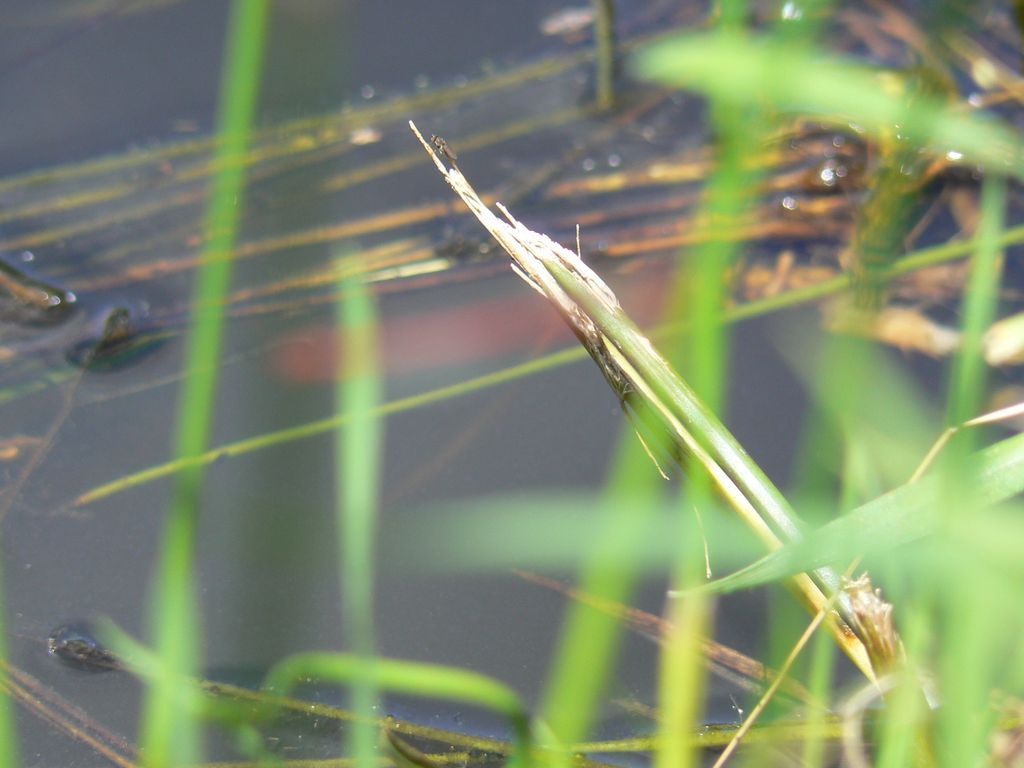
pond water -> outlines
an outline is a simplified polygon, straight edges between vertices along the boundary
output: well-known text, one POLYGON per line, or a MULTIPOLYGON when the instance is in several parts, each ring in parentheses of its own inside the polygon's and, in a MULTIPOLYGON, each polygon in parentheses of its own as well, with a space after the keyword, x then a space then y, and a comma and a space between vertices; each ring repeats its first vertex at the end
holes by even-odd
MULTIPOLYGON (((633 84, 620 110, 599 117, 586 107, 591 90, 587 29, 550 34, 566 5, 554 0, 389 0, 373 3, 291 0, 274 7, 211 444, 219 446, 327 417, 333 413, 333 286, 338 273, 357 268, 372 273, 379 305, 387 400, 397 400, 481 376, 574 344, 555 314, 513 275, 473 220, 467 220, 404 126, 409 118, 452 143, 464 173, 532 226, 571 244, 581 222, 583 247, 641 322, 654 324, 697 188, 693 178, 613 195, 591 180, 647 171, 659 157, 693 168, 707 140, 699 101, 633 84)), ((7 0, 0 14, 5 50, 0 62, 0 249, 8 263, 75 294, 71 316, 52 323, 6 321, 0 327, 0 440, 4 441, 3 553, 12 664, 113 732, 110 742, 128 755, 136 724, 139 688, 127 674, 76 669, 47 654, 47 637, 57 628, 99 614, 144 638, 150 581, 171 486, 167 477, 83 504, 81 493, 169 459, 193 272, 197 257, 227 3, 212 0, 91 3, 7 0), (105 323, 151 341, 106 365, 82 365, 81 343, 101 336, 105 323)), ((386 419, 376 620, 380 653, 475 669, 502 679, 536 703, 566 603, 565 597, 510 574, 410 573, 388 555, 409 520, 448 502, 549 489, 600 489, 624 419, 614 396, 591 364, 583 361, 396 414, 386 419)), ((344 647, 335 559, 332 435, 318 435, 216 461, 206 475, 197 570, 209 677, 254 685, 269 666, 294 651, 344 647)), ((771 325, 738 326, 729 425, 771 476, 785 479, 802 406, 795 378, 777 352, 771 325)), ((27 765, 106 765, 83 741, 23 708, 19 715, 27 765)), ((619 24, 627 42, 697 22, 702 9, 660 0, 621 2, 619 24)), ((653 705, 656 647, 645 637, 629 636, 613 686, 613 698, 653 705)), ((840 206, 805 228, 759 240, 752 255, 773 256, 788 243, 809 253, 831 249, 849 232, 849 210, 840 206)), ((502 734, 494 720, 450 706, 394 700, 387 705, 395 715, 455 730, 502 734)), ((757 655, 760 601, 740 596, 725 602, 718 617, 720 640, 757 655)), ((281 732, 296 757, 333 755, 333 729, 305 721, 281 732)), ((745 694, 724 684, 714 692, 709 720, 730 720, 745 694)), ((634 604, 660 613, 665 582, 646 583, 634 604)), ((610 706, 606 734, 650 726, 610 706)), ((788 318, 816 326, 816 314, 788 318)))

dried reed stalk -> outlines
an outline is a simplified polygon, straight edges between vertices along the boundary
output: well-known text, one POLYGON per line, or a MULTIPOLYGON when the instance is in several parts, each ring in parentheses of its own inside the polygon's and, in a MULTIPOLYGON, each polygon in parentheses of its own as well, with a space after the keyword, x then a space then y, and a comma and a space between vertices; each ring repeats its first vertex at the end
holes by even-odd
MULTIPOLYGON (((433 136, 429 144, 410 120, 410 126, 443 177, 481 223, 511 256, 513 269, 556 308, 598 366, 625 409, 639 417, 644 426, 656 428, 656 436, 667 438, 673 456, 689 455, 703 466, 725 499, 770 550, 800 537, 799 526, 787 502, 719 420, 714 416, 623 311, 615 295, 579 255, 518 222, 499 202, 497 206, 506 219, 499 218, 486 206, 458 168, 455 155, 444 140, 433 136)), ((851 626, 857 626, 840 615, 850 616, 848 599, 841 593, 837 602, 839 613, 829 610, 829 626, 840 645, 870 680, 874 675, 868 653, 851 626)), ((841 578, 830 568, 794 577, 794 585, 813 613, 827 606, 830 594, 841 591, 841 578)))

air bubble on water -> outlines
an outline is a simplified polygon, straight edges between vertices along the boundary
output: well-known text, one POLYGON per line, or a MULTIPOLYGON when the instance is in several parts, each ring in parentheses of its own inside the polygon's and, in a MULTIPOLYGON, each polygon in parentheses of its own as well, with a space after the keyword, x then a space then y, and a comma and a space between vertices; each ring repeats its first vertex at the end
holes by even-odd
POLYGON ((614 153, 609 155, 607 159, 607 163, 610 167, 615 168, 619 167, 621 165, 622 159, 620 155, 614 153))
POLYGON ((803 15, 803 10, 796 2, 788 1, 783 6, 781 10, 781 19, 789 21, 794 21, 802 19, 803 15))
POLYGON ((19 257, 22 262, 27 263, 34 261, 35 257, 34 253, 28 250, 20 252, 19 257))
POLYGON ((796 210, 797 206, 797 203, 794 197, 786 195, 781 202, 782 207, 788 210, 796 210))
POLYGON ((367 84, 363 86, 360 90, 360 94, 363 98, 368 100, 373 98, 375 96, 376 92, 372 85, 367 84))
POLYGON ((582 168, 585 172, 590 172, 594 170, 596 166, 594 159, 588 157, 583 160, 581 164, 582 168))
POLYGON ((428 88, 430 84, 430 80, 428 76, 424 74, 418 74, 414 79, 414 88, 417 90, 424 90, 428 88))

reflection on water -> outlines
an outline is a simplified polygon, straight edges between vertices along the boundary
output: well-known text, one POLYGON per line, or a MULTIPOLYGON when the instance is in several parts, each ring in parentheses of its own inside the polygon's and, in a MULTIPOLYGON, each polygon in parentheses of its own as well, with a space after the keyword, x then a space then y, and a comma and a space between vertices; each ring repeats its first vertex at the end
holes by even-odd
POLYGON ((98 315, 99 323, 95 332, 73 344, 66 352, 67 361, 78 367, 92 371, 111 371, 132 364, 141 356, 155 350, 159 345, 163 335, 160 330, 146 327, 150 307, 144 302, 132 302, 103 308, 98 315))
POLYGON ((76 300, 74 293, 47 282, 31 273, 28 267, 34 255, 26 251, 16 258, 0 254, 0 321, 19 325, 46 325, 62 322, 73 308, 76 300))
MULTIPOLYGON (((678 251, 702 237, 689 218, 710 162, 698 101, 657 89, 630 84, 617 111, 601 116, 587 106, 591 91, 585 25, 553 34, 565 4, 548 0, 488 4, 459 0, 443 14, 419 1, 351 4, 311 0, 279 4, 273 23, 262 121, 246 160, 249 177, 212 444, 222 445, 329 417, 339 348, 333 332, 334 286, 343 275, 367 275, 377 287, 382 319, 380 352, 392 401, 462 381, 573 343, 557 317, 513 276, 436 178, 406 129, 407 119, 440 136, 476 185, 512 206, 521 220, 570 244, 580 223, 582 246, 642 323, 656 322, 678 251)), ((169 500, 166 478, 80 505, 79 494, 119 477, 164 463, 169 457, 192 275, 203 246, 202 211, 212 166, 209 132, 226 2, 38 3, 20 0, 0 16, 9 36, 17 29, 27 61, 0 81, 15 119, 0 126, 0 249, 8 254, 0 264, 0 476, 5 482, 4 553, 12 627, 60 625, 68 616, 107 615, 134 634, 142 634, 159 523, 169 500)), ((224 682, 230 670, 262 670, 291 651, 339 647, 330 433, 224 458, 212 465, 204 494, 199 571, 207 663, 224 682)), ((620 416, 615 399, 590 367, 575 365, 394 415, 387 420, 382 539, 401 539, 403 516, 447 500, 555 487, 600 487, 620 416)), ((532 702, 542 684, 564 599, 513 577, 410 576, 381 552, 377 624, 382 653, 478 669, 510 682, 532 702)), ((798 284, 813 269, 832 274, 862 188, 867 148, 851 133, 800 125, 763 153, 771 170, 758 208, 737 236, 750 240, 738 293, 760 297, 798 284), (786 251, 799 258, 781 268, 786 251)), ((736 342, 757 388, 742 408, 761 423, 734 426, 772 475, 784 473, 794 404, 761 328, 743 327, 736 342)), ((44 629, 35 642, 15 634, 11 660, 26 673, 119 734, 134 734, 136 688, 129 675, 75 676, 46 656, 44 629)), ((626 45, 696 21, 701 9, 639 0, 620 4, 626 45)), ((654 650, 634 638, 618 671, 617 698, 652 703, 654 650)), ((88 763, 94 750, 33 720, 25 740, 50 764, 88 763)), ((90 665, 106 653, 81 626, 63 625, 49 637, 52 655, 90 665)), ((475 716, 395 702, 396 714, 472 731, 475 716)), ((758 647, 746 625, 723 629, 745 651, 758 647)), ((638 596, 638 605, 659 612, 663 594, 656 583, 638 596)), ((295 744, 329 728, 295 717, 295 744)), ((730 718, 730 687, 721 687, 711 716, 730 718)), ((737 604, 757 613, 741 596, 722 608, 725 625, 737 604)), ((836 45, 863 46, 846 29, 834 37, 836 45)), ((900 58, 890 39, 875 53, 900 58)))
POLYGON ((47 639, 47 651, 50 655, 75 668, 90 671, 108 671, 117 667, 117 661, 113 654, 96 639, 94 629, 87 622, 75 622, 61 625, 51 632, 47 639))

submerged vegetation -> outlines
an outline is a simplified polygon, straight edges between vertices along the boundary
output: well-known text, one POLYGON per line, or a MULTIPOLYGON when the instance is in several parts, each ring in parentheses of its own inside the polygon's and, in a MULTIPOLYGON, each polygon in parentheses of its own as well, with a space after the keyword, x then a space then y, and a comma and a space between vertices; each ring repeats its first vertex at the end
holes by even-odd
MULTIPOLYGON (((944 3, 908 11, 882 4, 720 2, 704 13, 688 4, 597 1, 543 25, 566 44, 547 57, 406 96, 267 126, 254 119, 274 19, 269 2, 232 2, 215 133, 0 180, 0 391, 3 535, 23 520, 129 520, 124 508, 157 503, 164 513, 141 643, 99 596, 95 627, 66 618, 38 637, 69 674, 130 670, 146 687, 138 745, 22 666, 13 611, 0 599, 0 767, 29 764, 13 714, 19 708, 115 766, 200 764, 223 757, 270 764, 521 765, 605 765, 630 752, 663 767, 744 761, 756 764, 920 766, 1019 765, 1024 691, 1020 494, 1024 489, 1024 436, 1003 434, 1024 412, 1015 366, 1024 361, 1020 284, 1021 82, 1016 63, 1022 32, 1015 6, 944 3), (431 455, 392 488, 388 483, 396 417, 426 414, 590 356, 622 409, 621 434, 601 488, 555 493, 541 488, 431 503, 408 491, 462 463, 494 412, 425 442, 431 455), (317 555, 292 548, 292 527, 258 517, 258 505, 307 514, 325 495, 335 512, 311 538, 330 542, 335 582, 315 611, 343 617, 343 631, 309 651, 277 655, 249 686, 203 671, 208 593, 231 553, 200 556, 203 524, 228 506, 242 512, 240 556, 297 569, 317 555), (519 580, 565 596, 569 605, 541 682, 483 673, 478 665, 400 656, 377 622, 390 580, 514 573, 519 580), (779 348, 810 396, 805 415, 771 442, 797 446, 788 483, 726 427, 739 380, 732 326, 815 303, 821 310, 773 327, 779 348), (481 314, 389 316, 389 300, 484 285, 507 270, 506 251, 520 276, 547 299, 578 342, 548 353, 550 306, 489 300, 481 314), (59 478, 68 432, 96 406, 134 442, 59 478), (732 594, 753 589, 766 614, 760 660, 716 640, 716 615, 732 594), (630 631, 656 641, 656 693, 616 698, 615 669, 630 631), (496 715, 490 734, 405 714, 403 695, 496 715), (422 147, 493 240, 425 174, 429 163, 404 133, 409 117, 428 131, 422 147), (266 463, 236 489, 215 470, 276 452, 298 458, 266 463), (298 452, 326 434, 331 476, 295 475, 311 455, 298 452), (630 606, 642 583, 656 583, 666 597, 661 617, 630 606), (239 426, 218 419, 249 396, 263 403, 258 422, 239 426), (331 383, 319 417, 286 396, 331 383), (720 689, 732 699, 736 722, 714 723, 710 703, 720 689), (165 391, 178 389, 172 430, 133 421, 169 411, 165 391), (278 379, 269 395, 239 394, 270 369, 278 379), (608 735, 606 712, 629 713, 629 735, 608 735), (182 360, 146 370, 158 349, 185 347, 182 360), (500 326, 479 347, 465 325, 500 326), (416 358, 431 334, 455 337, 416 358), (496 178, 479 196, 466 178, 496 178), (344 707, 330 699, 332 685, 347 691, 344 707), (207 752, 206 732, 228 736, 207 752)), ((109 20, 120 13, 71 7, 41 25, 109 20)), ((529 398, 499 431, 504 434, 546 404, 529 398)), ((20 575, 4 548, 6 604, 20 575)), ((158 0, 131 8, 142 15, 176 3, 158 0)), ((545 467, 568 459, 550 450, 545 467)))

